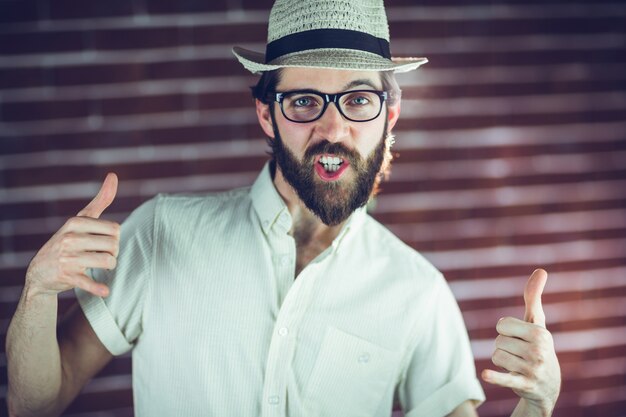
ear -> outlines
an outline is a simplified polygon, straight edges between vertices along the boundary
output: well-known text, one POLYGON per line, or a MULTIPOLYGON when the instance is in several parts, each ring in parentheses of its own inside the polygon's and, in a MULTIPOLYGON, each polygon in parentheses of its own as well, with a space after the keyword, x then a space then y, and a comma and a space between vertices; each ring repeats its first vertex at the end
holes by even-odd
POLYGON ((273 103, 267 104, 262 103, 260 100, 256 99, 255 101, 256 107, 256 112, 259 123, 265 134, 274 140, 274 133, 271 115, 269 106, 274 104, 273 103))
POLYGON ((396 103, 393 105, 388 106, 388 115, 387 113, 388 121, 388 125, 387 130, 388 128, 388 133, 392 131, 399 117, 401 108, 401 101, 399 98, 396 103))

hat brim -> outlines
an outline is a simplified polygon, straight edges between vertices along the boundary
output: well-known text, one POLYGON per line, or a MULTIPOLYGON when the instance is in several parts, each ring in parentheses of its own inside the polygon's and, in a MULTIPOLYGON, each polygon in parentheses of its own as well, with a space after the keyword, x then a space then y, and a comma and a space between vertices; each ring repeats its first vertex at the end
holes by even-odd
POLYGON ((302 51, 282 56, 266 64, 264 54, 239 47, 233 47, 232 52, 245 68, 253 73, 260 73, 286 67, 318 68, 351 70, 366 71, 383 71, 406 72, 417 68, 429 60, 423 57, 397 58, 387 59, 372 53, 349 49, 330 48, 326 49, 318 49, 302 51))

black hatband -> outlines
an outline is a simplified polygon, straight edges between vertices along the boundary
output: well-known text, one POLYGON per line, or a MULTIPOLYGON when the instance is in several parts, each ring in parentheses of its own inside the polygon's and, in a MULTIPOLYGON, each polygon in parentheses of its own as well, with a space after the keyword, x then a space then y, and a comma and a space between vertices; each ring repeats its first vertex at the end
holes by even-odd
POLYGON ((338 48, 359 50, 372 53, 388 59, 391 58, 388 41, 363 32, 341 29, 315 29, 296 33, 289 35, 271 42, 267 45, 265 58, 266 64, 281 56, 291 53, 314 49, 329 48, 338 48))

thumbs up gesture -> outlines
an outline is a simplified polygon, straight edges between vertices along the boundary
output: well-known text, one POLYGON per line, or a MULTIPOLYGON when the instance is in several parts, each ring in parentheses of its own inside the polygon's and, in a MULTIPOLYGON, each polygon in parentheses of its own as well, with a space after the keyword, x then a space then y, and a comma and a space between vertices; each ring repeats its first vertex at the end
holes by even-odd
POLYGON ((112 269, 116 266, 119 249, 120 225, 115 222, 99 219, 104 210, 111 204, 115 197, 117 190, 118 179, 114 173, 109 173, 95 198, 74 217, 70 218, 37 253, 30 263, 26 275, 25 287, 32 294, 44 294, 55 295, 63 291, 78 287, 95 295, 102 296, 108 295, 108 287, 102 283, 97 283, 85 274, 86 268, 99 268, 112 269))
POLYGON ((560 369, 551 334, 545 327, 545 316, 541 302, 541 296, 547 280, 547 272, 537 268, 529 278, 524 291, 525 309, 524 320, 511 317, 506 317, 499 320, 496 329, 499 334, 496 339, 496 347, 491 361, 506 372, 499 372, 491 370, 484 370, 481 375, 486 382, 510 388, 522 398, 513 415, 536 416, 550 416, 553 410, 559 393, 561 380, 560 369))

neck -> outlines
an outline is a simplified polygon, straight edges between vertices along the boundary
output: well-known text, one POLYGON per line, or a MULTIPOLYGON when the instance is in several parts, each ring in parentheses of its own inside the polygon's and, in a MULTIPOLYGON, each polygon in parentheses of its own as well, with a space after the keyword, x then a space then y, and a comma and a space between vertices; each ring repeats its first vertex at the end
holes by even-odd
POLYGON ((289 211, 292 218, 292 227, 290 234, 295 237, 296 242, 299 246, 312 244, 315 246, 321 245, 325 247, 331 244, 340 231, 343 226, 345 221, 335 226, 329 226, 325 224, 307 208, 298 196, 296 192, 285 179, 280 169, 277 165, 273 181, 279 194, 285 203, 289 211))

